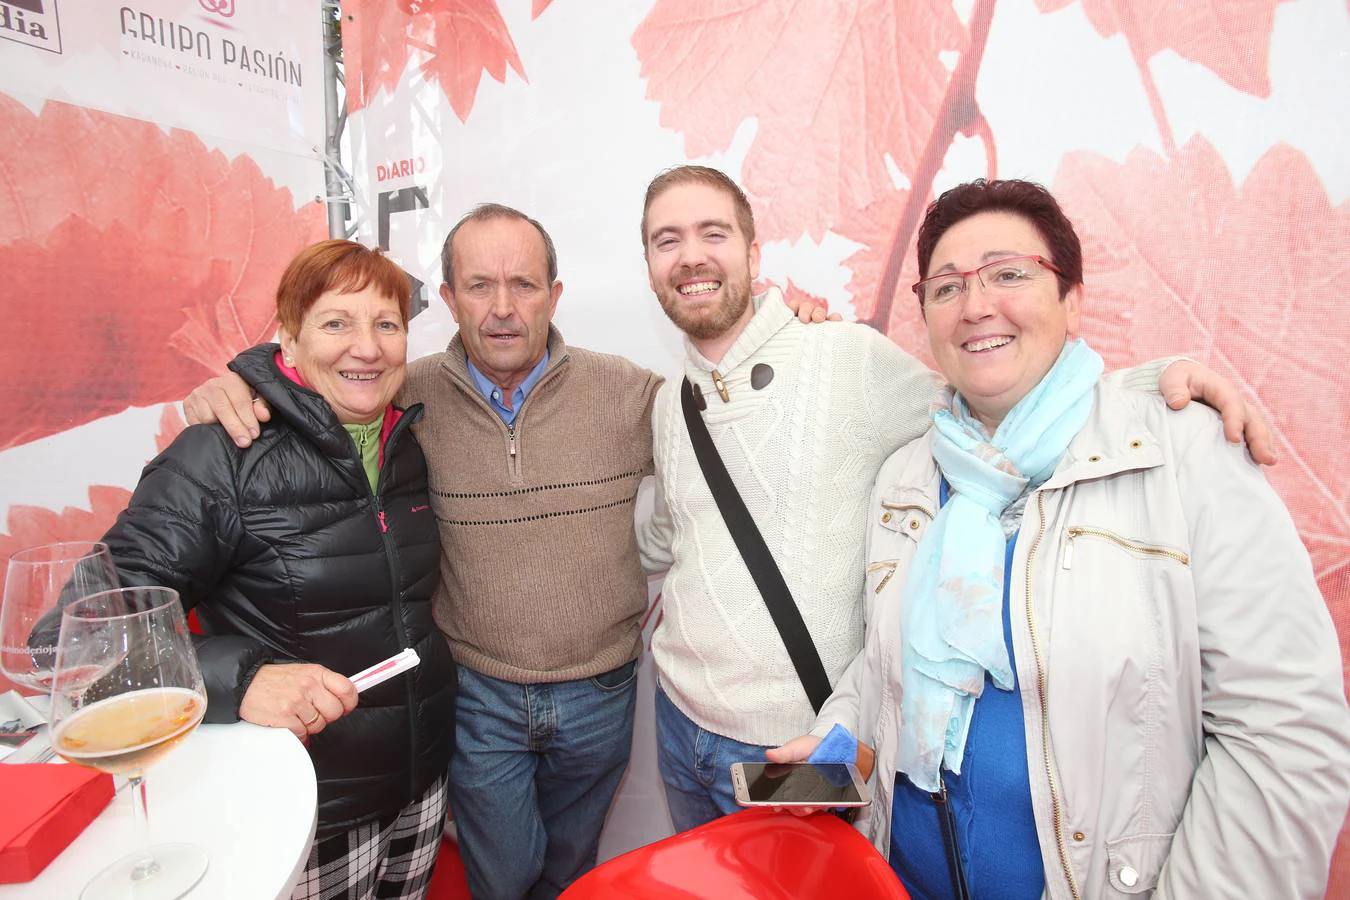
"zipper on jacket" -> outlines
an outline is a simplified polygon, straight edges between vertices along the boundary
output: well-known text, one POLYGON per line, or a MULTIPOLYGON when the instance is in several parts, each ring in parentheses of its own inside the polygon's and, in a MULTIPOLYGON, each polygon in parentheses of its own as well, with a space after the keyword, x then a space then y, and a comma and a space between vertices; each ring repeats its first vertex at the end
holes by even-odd
POLYGON ((931 519, 935 517, 935 513, 926 505, 917 503, 901 503, 890 501, 882 500, 880 504, 882 508, 891 511, 900 511, 917 510, 923 512, 931 519))
POLYGON ((401 419, 394 428, 385 446, 384 462, 377 480, 377 490, 371 493, 378 525, 379 523, 382 544, 389 564, 391 588, 390 605, 396 637, 403 648, 411 647, 401 613, 399 571, 397 566, 398 552, 393 540, 389 534, 382 495, 384 483, 384 471, 391 463, 395 441, 403 429, 405 420, 401 419))
MULTIPOLYGON (((392 463, 396 441, 411 425, 410 416, 405 413, 394 426, 384 447, 383 461, 372 496, 389 570, 391 591, 389 605, 396 638, 403 648, 411 648, 411 643, 403 620, 397 548, 389 534, 382 499, 385 471, 392 463)), ((414 795, 417 773, 418 730, 417 725, 418 706, 414 684, 416 676, 414 672, 409 672, 404 680, 408 716, 409 744, 408 779, 409 796, 416 800, 414 795)))
POLYGON ((879 594, 884 587, 893 577, 898 565, 897 561, 880 561, 868 565, 866 571, 869 574, 879 571, 885 571, 886 573, 879 581, 874 589, 874 593, 879 594))
POLYGON ((1069 570, 1071 566, 1075 539, 1083 537, 1104 539, 1115 544, 1128 551, 1147 556, 1159 556, 1175 560, 1184 566, 1190 566, 1189 556, 1183 552, 1168 548, 1145 544, 1123 537, 1108 530, 1098 528, 1081 526, 1072 526, 1067 529, 1062 565, 1062 569, 1069 570))
POLYGON ((1034 558, 1045 531, 1044 493, 1037 491, 1038 529, 1028 553, 1025 574, 1025 605, 1037 675, 1037 689, 1040 705, 1041 732, 1043 764, 1049 787, 1052 810, 1052 824, 1061 867, 1074 900, 1080 900, 1081 895, 1072 871, 1064 838, 1063 815, 1058 787, 1055 780, 1051 758, 1048 712, 1048 691, 1043 652, 1040 643, 1036 626, 1032 594, 1032 574, 1034 558))

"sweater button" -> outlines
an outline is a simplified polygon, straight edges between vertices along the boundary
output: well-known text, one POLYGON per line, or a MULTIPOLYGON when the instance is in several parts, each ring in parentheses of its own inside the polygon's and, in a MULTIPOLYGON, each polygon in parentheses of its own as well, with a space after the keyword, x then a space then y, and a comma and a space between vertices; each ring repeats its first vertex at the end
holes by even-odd
POLYGON ((892 513, 888 511, 882 514, 881 519, 882 523, 889 523, 892 518, 892 513))
POLYGON ((920 521, 916 518, 909 520, 908 524, 909 530, 917 530, 920 526, 920 521))
POLYGON ((754 390, 762 390, 773 380, 774 374, 772 367, 764 363, 756 363, 751 370, 751 385, 754 390))
POLYGON ((1118 877, 1121 883, 1126 887, 1134 887, 1138 882, 1139 878, 1139 874, 1135 868, 1128 866, 1122 866, 1118 873, 1118 877))

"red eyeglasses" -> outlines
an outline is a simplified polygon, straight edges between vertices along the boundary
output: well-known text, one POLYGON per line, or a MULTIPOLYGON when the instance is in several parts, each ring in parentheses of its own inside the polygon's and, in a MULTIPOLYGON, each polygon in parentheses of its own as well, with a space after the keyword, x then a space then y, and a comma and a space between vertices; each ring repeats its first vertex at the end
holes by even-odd
POLYGON ((912 288, 924 307, 941 306, 969 291, 969 277, 974 274, 986 290, 1001 292, 1014 292, 1038 280, 1047 270, 1058 275, 1063 273, 1052 263, 1040 255, 1026 255, 1000 259, 965 272, 948 272, 926 278, 914 284, 912 288))

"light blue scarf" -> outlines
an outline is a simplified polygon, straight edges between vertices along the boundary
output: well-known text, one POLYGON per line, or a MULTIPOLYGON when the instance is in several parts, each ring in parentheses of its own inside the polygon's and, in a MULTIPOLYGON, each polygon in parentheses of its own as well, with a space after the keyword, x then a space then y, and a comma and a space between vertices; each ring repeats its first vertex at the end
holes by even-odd
POLYGON ((1004 418, 992 438, 988 438, 959 395, 951 394, 934 412, 933 456, 951 488, 950 497, 919 544, 906 586, 901 626, 903 633, 901 728, 898 768, 919 788, 937 792, 941 765, 959 774, 974 703, 982 692, 987 671, 997 687, 1010 691, 1015 683, 1003 636, 1002 605, 1006 542, 999 515, 1020 497, 1046 481, 1092 410, 1094 387, 1103 370, 1102 358, 1081 340, 1068 341, 1052 369, 1004 418))

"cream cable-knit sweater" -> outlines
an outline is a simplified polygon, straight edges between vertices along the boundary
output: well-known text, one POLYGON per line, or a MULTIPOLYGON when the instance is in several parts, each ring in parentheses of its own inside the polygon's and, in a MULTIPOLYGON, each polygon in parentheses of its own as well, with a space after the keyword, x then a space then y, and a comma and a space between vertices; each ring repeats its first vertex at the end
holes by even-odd
MULTIPOLYGON (((730 474, 779 565, 815 643, 832 684, 862 645, 865 515, 873 481, 882 461, 895 449, 925 432, 938 378, 873 328, 851 324, 801 325, 773 290, 755 299, 757 313, 721 362, 714 367, 688 343, 685 373, 707 399, 706 423, 730 474), (760 364, 772 367, 772 380, 757 391, 751 384, 751 371, 760 364), (720 400, 710 374, 715 367, 725 381, 731 401, 720 400)), ((649 572, 670 568, 663 589, 663 615, 651 642, 662 686, 679 709, 703 728, 748 743, 774 745, 808 731, 815 715, 764 603, 727 530, 693 454, 680 406, 678 378, 660 388, 653 413, 654 452, 658 477, 657 512, 639 528, 639 546, 649 572)))
MULTIPOLYGON (((925 433, 941 379, 874 329, 849 323, 801 326, 774 289, 755 298, 756 314, 722 360, 714 366, 686 340, 685 374, 707 399, 706 424, 728 470, 784 576, 833 684, 862 646, 865 531, 871 490, 880 465, 894 450, 925 433), (772 368, 773 378, 758 391, 751 385, 751 371, 760 363, 772 368), (717 369, 731 397, 723 403, 710 376, 717 369)), ((702 728, 749 744, 776 745, 810 730, 815 715, 782 641, 725 525, 695 457, 681 412, 678 378, 661 386, 652 414, 657 493, 654 516, 639 525, 638 542, 644 567, 653 573, 669 570, 662 591, 663 613, 651 641, 661 685, 678 708, 702 728)), ((1152 392, 1170 357, 1111 376, 1121 386, 1152 392)))

